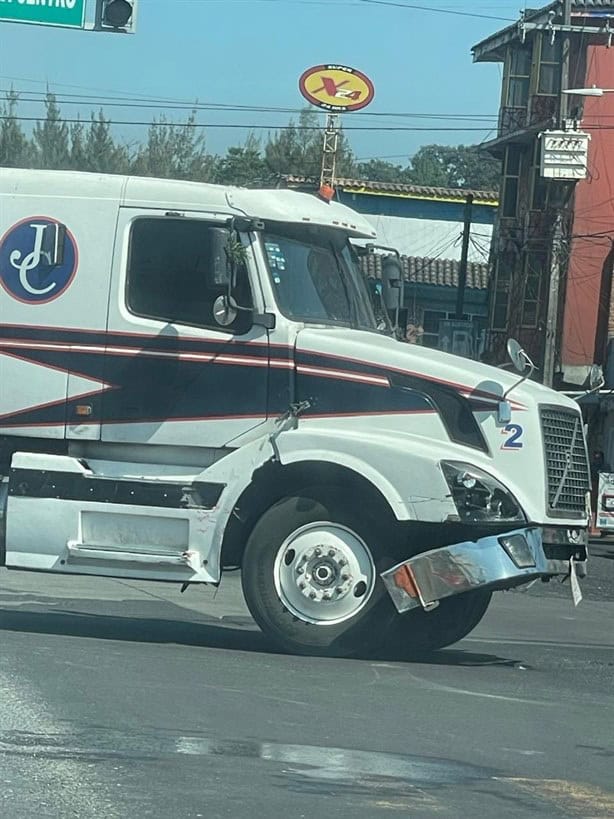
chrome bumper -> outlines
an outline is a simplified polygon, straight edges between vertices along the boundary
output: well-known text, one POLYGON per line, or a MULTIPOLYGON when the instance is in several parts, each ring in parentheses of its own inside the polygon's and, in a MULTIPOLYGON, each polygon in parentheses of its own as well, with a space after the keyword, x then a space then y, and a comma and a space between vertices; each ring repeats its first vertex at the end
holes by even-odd
MULTIPOLYGON (((422 553, 399 564, 381 575, 394 604, 399 612, 404 612, 420 606, 427 611, 436 607, 441 599, 476 589, 490 590, 507 589, 528 583, 537 578, 570 574, 570 560, 547 560, 542 543, 542 529, 535 527, 529 527, 473 541, 464 542, 422 553)), ((585 575, 586 561, 574 561, 579 576, 585 575)))

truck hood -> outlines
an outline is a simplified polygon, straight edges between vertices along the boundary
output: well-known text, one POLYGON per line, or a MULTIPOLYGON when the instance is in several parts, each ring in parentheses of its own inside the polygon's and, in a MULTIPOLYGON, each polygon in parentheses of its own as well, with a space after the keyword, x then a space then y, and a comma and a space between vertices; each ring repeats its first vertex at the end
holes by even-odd
MULTIPOLYGON (((298 332, 296 343, 297 363, 325 368, 342 374, 347 372, 362 373, 366 377, 385 377, 394 373, 417 377, 453 388, 469 399, 476 408, 494 408, 506 391, 518 383, 520 376, 516 372, 495 367, 429 348, 404 343, 380 334, 343 328, 306 328, 298 332)), ((577 403, 562 394, 533 381, 526 381, 513 389, 508 397, 513 407, 520 410, 541 403, 564 406, 578 411, 577 403)))

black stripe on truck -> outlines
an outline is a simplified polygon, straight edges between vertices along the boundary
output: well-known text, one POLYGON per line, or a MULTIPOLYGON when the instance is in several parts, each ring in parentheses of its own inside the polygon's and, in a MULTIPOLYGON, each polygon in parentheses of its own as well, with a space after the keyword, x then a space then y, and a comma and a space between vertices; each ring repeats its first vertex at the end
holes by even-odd
POLYGON ((9 495, 19 497, 51 499, 166 508, 188 508, 211 509, 217 505, 225 485, 198 481, 185 484, 92 477, 78 473, 35 470, 14 468, 10 470, 9 487, 9 495))

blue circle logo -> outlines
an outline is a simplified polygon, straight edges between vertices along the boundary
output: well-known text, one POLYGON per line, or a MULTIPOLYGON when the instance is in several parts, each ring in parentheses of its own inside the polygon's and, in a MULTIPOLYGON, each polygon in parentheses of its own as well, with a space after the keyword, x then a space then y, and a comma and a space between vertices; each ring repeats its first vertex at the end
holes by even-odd
POLYGON ((76 273, 78 264, 78 249, 74 238, 68 229, 56 220, 46 217, 29 217, 12 226, 0 240, 0 283, 10 296, 21 302, 29 304, 45 304, 61 296, 70 285, 76 273))

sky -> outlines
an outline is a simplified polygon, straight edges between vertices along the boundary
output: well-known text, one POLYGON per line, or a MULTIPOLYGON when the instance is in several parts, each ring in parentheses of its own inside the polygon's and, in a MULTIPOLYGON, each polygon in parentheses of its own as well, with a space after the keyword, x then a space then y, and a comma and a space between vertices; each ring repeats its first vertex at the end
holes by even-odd
MULTIPOLYGON (((111 120, 147 122, 160 114, 179 122, 189 112, 160 106, 134 107, 134 97, 142 100, 139 106, 149 106, 151 100, 188 105, 192 103, 299 109, 305 104, 298 90, 298 78, 308 66, 330 63, 348 65, 365 72, 375 84, 376 98, 367 110, 343 115, 343 123, 357 159, 384 158, 404 165, 422 144, 476 144, 492 136, 499 104, 501 68, 498 64, 473 64, 470 47, 516 19, 523 0, 253 0, 139 0, 136 34, 130 35, 64 29, 0 21, 0 89, 22 92, 19 115, 33 117, 44 114, 41 101, 24 102, 34 92, 43 93, 47 87, 57 95, 64 117, 85 116, 101 106, 111 120), (384 126, 424 130, 385 131, 384 126), (123 100, 122 107, 109 104, 123 100)), ((208 110, 198 112, 197 122, 206 124, 207 149, 216 154, 244 141, 251 125, 265 126, 254 133, 264 138, 293 115, 288 112, 208 110)), ((113 132, 128 144, 142 140, 146 129, 140 126, 116 125, 113 132)), ((88 0, 87 17, 93 18, 94 0, 88 0)))

